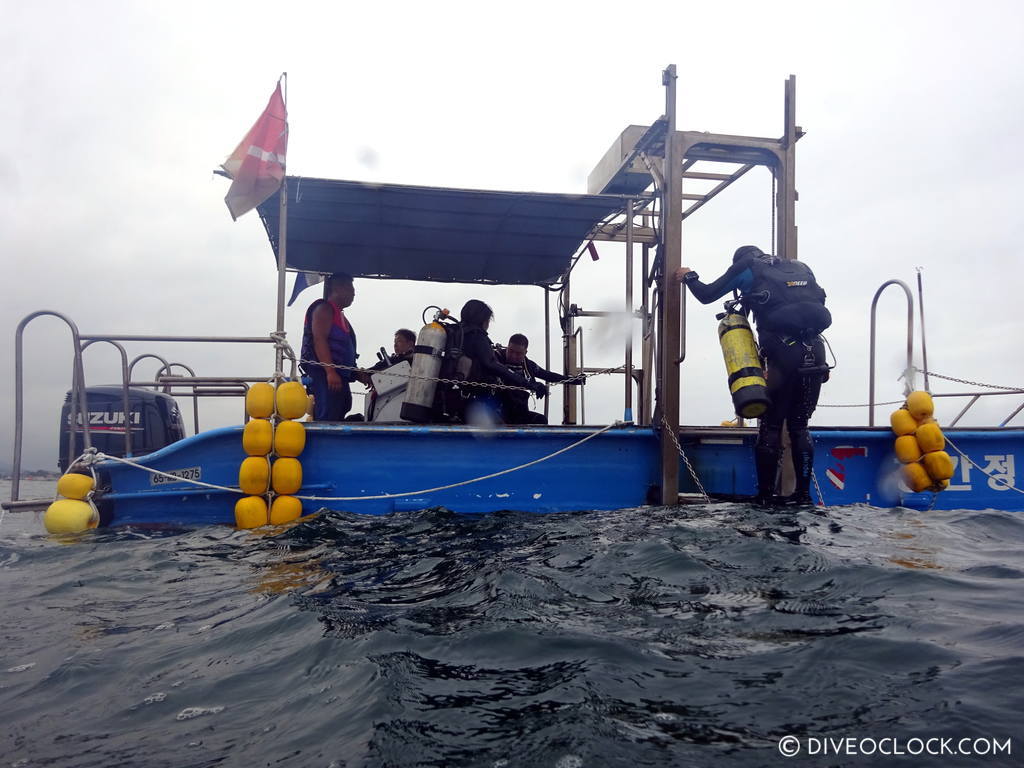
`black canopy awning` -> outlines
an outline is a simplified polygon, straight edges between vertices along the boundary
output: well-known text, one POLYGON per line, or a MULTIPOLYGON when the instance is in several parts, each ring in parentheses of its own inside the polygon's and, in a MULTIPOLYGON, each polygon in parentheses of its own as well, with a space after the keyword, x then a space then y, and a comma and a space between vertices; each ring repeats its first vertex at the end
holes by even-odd
MULTIPOLYGON (((597 224, 622 208, 622 198, 610 196, 483 191, 288 177, 287 266, 292 269, 325 273, 346 272, 354 276, 444 282, 547 285, 557 282, 568 268, 572 256, 597 224)), ((279 236, 279 199, 274 195, 258 207, 276 256, 279 236)))

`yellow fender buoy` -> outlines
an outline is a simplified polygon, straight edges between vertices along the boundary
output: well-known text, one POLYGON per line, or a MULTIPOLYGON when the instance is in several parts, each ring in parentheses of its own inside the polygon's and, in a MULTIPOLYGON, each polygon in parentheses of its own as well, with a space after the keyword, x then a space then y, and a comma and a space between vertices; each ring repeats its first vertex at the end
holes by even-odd
POLYGON ((935 451, 940 451, 944 449, 945 441, 943 434, 938 424, 934 422, 922 424, 916 429, 915 436, 922 452, 926 454, 935 451))
POLYGON ((918 426, 918 423, 907 409, 902 408, 893 412, 890 417, 890 421, 892 429, 897 436, 909 435, 914 433, 918 426))
POLYGON ((253 495, 265 494, 269 487, 270 467, 268 459, 262 456, 251 456, 243 460, 239 472, 239 486, 244 493, 253 495))
POLYGON ((266 382, 260 382, 251 386, 246 395, 246 412, 252 418, 268 419, 274 412, 274 389, 272 385, 266 382))
POLYGON ((47 531, 52 534, 58 534, 79 533, 97 527, 99 523, 99 517, 95 506, 85 501, 77 499, 58 499, 49 505, 44 515, 43 522, 47 531))
POLYGON ((933 485, 933 480, 928 474, 925 468, 919 463, 909 463, 902 466, 902 473, 905 484, 914 492, 918 493, 926 490, 933 485))
POLYGON ((926 453, 921 461, 932 480, 939 482, 952 478, 954 472, 954 468, 952 460, 948 453, 942 450, 926 453))
POLYGON ((94 488, 94 479, 89 475, 74 473, 67 473, 59 478, 57 485, 57 493, 65 498, 75 500, 84 500, 94 488))
POLYGON ((297 419, 305 414, 308 403, 307 392, 300 382, 290 381, 281 384, 277 389, 276 395, 277 413, 282 419, 297 419))
POLYGON ((906 464, 919 461, 922 457, 922 453, 914 435, 908 434, 897 437, 895 443, 895 453, 898 459, 901 463, 906 464))
POLYGON ((913 417, 917 422, 923 422, 933 416, 934 412, 934 403, 931 395, 927 391, 917 390, 912 392, 907 396, 905 408, 913 417))
POLYGON ((302 467, 298 459, 285 457, 274 460, 272 471, 272 483, 274 491, 279 494, 286 495, 294 494, 301 488, 302 480, 302 467))
POLYGON ((306 437, 305 428, 301 422, 293 421, 284 421, 277 425, 274 440, 274 450, 279 457, 294 458, 298 457, 304 449, 306 437))
POLYGON ((272 447, 274 430, 270 421, 265 418, 252 418, 244 427, 242 440, 244 452, 249 456, 265 456, 270 453, 272 447))
POLYGON ((279 495, 273 500, 270 511, 270 525, 281 525, 298 519, 302 514, 302 502, 294 496, 288 495, 279 495))
POLYGON ((241 529, 248 529, 255 528, 268 524, 268 511, 265 499, 261 496, 250 495, 240 498, 235 505, 235 516, 236 526, 241 529))

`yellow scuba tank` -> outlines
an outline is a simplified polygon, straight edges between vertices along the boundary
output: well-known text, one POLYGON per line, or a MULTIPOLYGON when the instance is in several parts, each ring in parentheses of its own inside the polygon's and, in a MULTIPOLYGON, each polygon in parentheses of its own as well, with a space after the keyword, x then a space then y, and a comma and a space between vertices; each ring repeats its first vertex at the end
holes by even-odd
POLYGON ((766 387, 766 382, 752 331, 745 317, 738 312, 730 311, 719 316, 718 332, 728 377, 729 386, 736 414, 745 419, 759 418, 764 413, 770 403, 766 387))
POLYGON ((436 381, 442 365, 442 358, 446 344, 447 334, 443 325, 435 320, 421 329, 417 337, 412 364, 411 377, 407 386, 401 410, 401 418, 410 422, 424 423, 432 420, 436 381))

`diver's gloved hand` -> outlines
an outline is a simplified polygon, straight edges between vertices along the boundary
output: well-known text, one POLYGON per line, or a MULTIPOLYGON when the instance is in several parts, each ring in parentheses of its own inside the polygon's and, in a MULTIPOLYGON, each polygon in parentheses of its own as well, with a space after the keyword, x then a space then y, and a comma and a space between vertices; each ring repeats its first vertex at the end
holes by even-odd
POLYGON ((534 392, 537 397, 542 399, 548 395, 548 389, 546 385, 540 382, 535 382, 532 387, 534 392))

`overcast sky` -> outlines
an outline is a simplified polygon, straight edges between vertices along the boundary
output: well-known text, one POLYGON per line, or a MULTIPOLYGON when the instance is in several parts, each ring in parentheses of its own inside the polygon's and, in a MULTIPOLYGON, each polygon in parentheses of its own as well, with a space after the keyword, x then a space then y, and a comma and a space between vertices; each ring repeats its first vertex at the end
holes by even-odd
MULTIPOLYGON (((0 37, 6 108, 0 126, 0 247, 6 274, 0 312, 0 359, 9 362, 0 381, 0 467, 11 461, 14 330, 20 318, 37 309, 61 310, 85 333, 265 335, 275 328, 276 275, 270 246, 255 212, 233 223, 223 202, 228 182, 212 174, 260 114, 281 71, 289 72, 290 175, 489 189, 584 192, 588 173, 627 124, 648 124, 663 112, 662 68, 675 62, 679 73, 679 128, 778 137, 782 130, 784 80, 797 75, 797 121, 807 132, 797 150, 799 252, 828 292, 835 323, 828 336, 839 363, 821 403, 863 403, 867 401, 869 307, 876 288, 892 277, 916 286, 916 267, 923 267, 929 367, 936 372, 987 383, 1024 387, 1024 325, 1020 309, 1024 114, 1024 4, 1011 1, 699 3, 661 3, 237 3, 7 2, 0 37)), ((484 298, 497 310, 491 338, 526 332, 534 359, 544 361, 541 290, 360 281, 349 315, 359 331, 364 364, 400 325, 417 328, 426 303, 458 308, 470 297, 484 298)), ((770 243, 770 176, 758 168, 685 223, 683 261, 711 279, 726 268, 736 245, 770 243)), ((54 468, 60 405, 71 378, 71 337, 56 319, 41 319, 28 330, 25 468, 54 468)), ((732 414, 715 332, 717 306, 703 307, 690 299, 682 415, 685 423, 715 425, 732 414)), ((132 344, 129 355, 155 351, 204 375, 270 375, 271 349, 132 344)), ((892 288, 879 305, 878 400, 900 397, 906 304, 892 288)), ((619 309, 622 303, 622 249, 602 244, 600 262, 583 262, 572 299, 587 309, 619 309)), ((587 385, 587 422, 603 424, 621 416, 622 378, 587 385)), ((585 323, 587 365, 621 364, 619 332, 595 320, 585 323)), ((85 354, 89 384, 117 383, 120 376, 116 351, 100 344, 85 354)), ((201 406, 203 428, 241 422, 242 404, 218 399, 201 406)), ((1021 401, 985 397, 963 423, 998 423, 1021 401)), ((866 424, 866 409, 818 409, 813 424, 866 424)), ((288 336, 297 347, 309 291, 287 314, 288 336)), ((932 381, 934 392, 964 391, 963 385, 932 381)), ((939 420, 951 418, 961 406, 943 400, 939 420)), ((150 360, 136 370, 152 376, 159 365, 150 360)), ((560 369, 560 339, 552 338, 553 355, 560 369)))

